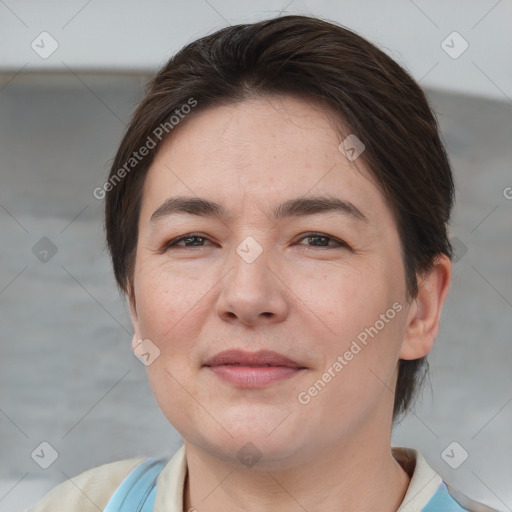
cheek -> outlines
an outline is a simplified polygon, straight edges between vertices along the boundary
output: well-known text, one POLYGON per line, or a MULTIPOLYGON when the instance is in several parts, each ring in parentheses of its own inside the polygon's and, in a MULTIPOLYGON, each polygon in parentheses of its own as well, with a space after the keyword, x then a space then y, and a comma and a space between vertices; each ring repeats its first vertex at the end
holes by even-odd
POLYGON ((330 368, 341 358, 342 371, 331 370, 337 377, 336 381, 341 385, 342 381, 346 380, 342 387, 346 389, 351 388, 349 393, 359 395, 360 385, 367 386, 368 379, 378 381, 380 375, 385 383, 390 381, 395 369, 403 333, 404 320, 406 308, 403 300, 402 285, 398 276, 393 273, 386 262, 375 262, 371 265, 330 272, 321 282, 327 284, 327 288, 318 284, 305 291, 305 295, 309 294, 309 301, 317 316, 323 320, 322 331, 328 333, 317 346, 325 353, 326 369, 330 368))
POLYGON ((162 340, 175 337, 174 333, 186 326, 190 327, 198 323, 193 321, 199 311, 206 292, 209 288, 203 275, 199 276, 183 275, 179 272, 171 272, 167 269, 155 265, 147 264, 137 275, 137 309, 141 331, 144 336, 153 337, 158 340, 162 340))
POLYGON ((199 287, 190 286, 190 280, 181 278, 176 274, 171 277, 160 269, 148 265, 137 275, 137 305, 141 335, 150 340, 158 347, 159 355, 146 369, 150 384, 157 403, 164 414, 180 432, 182 425, 187 425, 193 415, 190 409, 190 394, 194 396, 198 395, 195 380, 197 357, 197 340, 200 334, 201 323, 198 317, 201 305, 200 294, 196 292, 199 287))
POLYGON ((401 315, 405 314, 403 310, 395 315, 396 310, 391 307, 382 309, 388 323, 377 316, 356 312, 352 318, 347 312, 340 321, 337 341, 323 346, 326 353, 324 368, 311 377, 305 388, 301 390, 312 402, 307 406, 312 416, 316 413, 322 416, 322 426, 327 431, 336 431, 338 425, 346 423, 348 415, 354 420, 349 422, 355 433, 365 418, 379 407, 379 403, 391 405, 393 401, 393 391, 395 384, 402 323, 401 315), (343 330, 342 320, 345 320, 346 330, 343 330))
POLYGON ((334 342, 342 343, 357 335, 362 329, 375 322, 384 311, 391 306, 394 293, 389 287, 393 285, 386 280, 385 270, 380 264, 366 262, 365 264, 337 265, 314 277, 295 274, 293 288, 294 292, 321 318, 325 321, 334 342))

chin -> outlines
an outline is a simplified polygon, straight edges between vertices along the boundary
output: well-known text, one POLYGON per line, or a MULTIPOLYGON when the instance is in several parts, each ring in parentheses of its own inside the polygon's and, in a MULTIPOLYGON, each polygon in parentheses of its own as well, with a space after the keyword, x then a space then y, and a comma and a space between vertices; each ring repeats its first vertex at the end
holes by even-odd
POLYGON ((210 447, 210 453, 215 456, 229 463, 238 468, 244 468, 256 470, 272 470, 285 468, 293 464, 294 455, 299 451, 297 446, 283 445, 277 447, 273 445, 269 446, 263 439, 256 440, 233 441, 230 446, 220 445, 215 445, 210 447))
POLYGON ((266 424, 259 427, 253 424, 250 428, 243 429, 239 424, 236 429, 227 428, 231 435, 227 434, 223 429, 223 435, 215 437, 213 435, 218 434, 218 430, 212 431, 197 432, 193 435, 183 436, 192 444, 214 457, 222 460, 238 468, 257 469, 277 469, 292 466, 298 463, 300 458, 305 456, 304 452, 306 447, 301 444, 304 440, 287 429, 277 429, 269 435, 269 430, 266 424))

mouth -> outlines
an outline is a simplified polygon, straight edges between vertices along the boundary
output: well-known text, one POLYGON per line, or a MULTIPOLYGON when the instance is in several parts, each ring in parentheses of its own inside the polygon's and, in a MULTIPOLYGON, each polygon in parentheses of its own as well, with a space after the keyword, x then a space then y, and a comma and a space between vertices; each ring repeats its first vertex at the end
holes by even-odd
POLYGON ((204 367, 211 371, 215 375, 224 381, 241 388, 259 388, 267 386, 275 382, 290 378, 303 372, 307 368, 299 363, 278 353, 271 351, 260 351, 255 353, 238 350, 228 350, 218 354, 206 361, 204 367))

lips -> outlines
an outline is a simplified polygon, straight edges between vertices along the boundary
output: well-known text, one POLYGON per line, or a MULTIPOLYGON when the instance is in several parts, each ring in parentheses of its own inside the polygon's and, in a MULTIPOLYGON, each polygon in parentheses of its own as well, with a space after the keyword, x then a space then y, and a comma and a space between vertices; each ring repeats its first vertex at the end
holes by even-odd
POLYGON ((264 350, 256 352, 251 352, 233 349, 221 352, 206 361, 204 365, 208 367, 229 366, 254 367, 282 367, 298 369, 306 369, 301 364, 282 355, 276 352, 264 350))
POLYGON ((294 377, 302 374, 307 368, 297 362, 278 353, 265 350, 254 352, 233 349, 218 353, 206 361, 204 366, 206 370, 226 383, 239 389, 254 390, 260 389, 283 382, 294 377))

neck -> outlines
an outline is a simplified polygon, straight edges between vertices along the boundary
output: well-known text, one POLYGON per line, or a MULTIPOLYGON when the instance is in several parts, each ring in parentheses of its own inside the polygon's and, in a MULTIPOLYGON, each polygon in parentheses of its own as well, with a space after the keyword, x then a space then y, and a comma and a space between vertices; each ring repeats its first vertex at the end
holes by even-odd
POLYGON ((300 509, 327 512, 375 512, 395 512, 400 506, 409 484, 409 477, 391 454, 390 442, 378 443, 351 439, 350 444, 340 442, 334 450, 331 445, 323 451, 317 451, 314 455, 308 454, 303 461, 289 466, 272 469, 243 468, 220 459, 185 441, 188 469, 184 492, 184 511, 197 509, 202 512, 216 512, 220 510, 227 512, 267 512, 273 510, 284 512, 295 512, 300 509))

